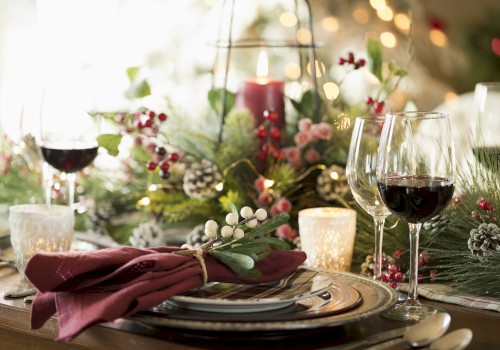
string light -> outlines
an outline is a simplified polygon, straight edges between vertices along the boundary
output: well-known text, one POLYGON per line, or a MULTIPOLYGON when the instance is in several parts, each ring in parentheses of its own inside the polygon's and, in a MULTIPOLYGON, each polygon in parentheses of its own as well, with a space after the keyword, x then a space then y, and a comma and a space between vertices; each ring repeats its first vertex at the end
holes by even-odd
POLYGON ((158 188, 157 185, 153 184, 149 186, 148 189, 150 192, 154 192, 157 191, 158 188))
POLYGON ((264 187, 267 189, 271 188, 274 185, 275 181, 270 179, 265 179, 263 183, 264 187))
POLYGON ((410 24, 411 24, 409 17, 405 14, 401 13, 399 13, 394 16, 394 23, 397 28, 401 31, 404 32, 408 32, 410 28, 410 24))
POLYGON ((440 47, 444 47, 447 45, 448 41, 446 34, 440 30, 436 29, 432 29, 429 33, 429 37, 431 42, 436 46, 440 47))
POLYGON ((216 190, 220 192, 221 191, 222 191, 224 187, 224 183, 222 181, 218 183, 215 187, 216 190))
POLYGON ((387 22, 392 20, 394 16, 393 10, 389 7, 387 6, 383 8, 377 10, 377 14, 380 19, 387 22))
POLYGON ((366 9, 362 8, 358 8, 353 11, 353 18, 357 23, 362 24, 366 24, 368 23, 370 19, 370 15, 366 9))
POLYGON ((285 12, 280 15, 280 21, 283 26, 288 27, 292 27, 296 25, 297 23, 297 19, 296 15, 290 12, 285 12))
POLYGON ((385 8, 387 5, 385 0, 370 0, 370 4, 375 10, 379 10, 385 8))
POLYGON ((329 32, 334 32, 338 31, 339 27, 339 23, 336 17, 330 16, 326 17, 322 20, 322 25, 325 30, 329 32))
POLYGON ((146 206, 150 205, 151 202, 149 197, 145 197, 141 198, 138 202, 138 205, 141 206, 146 206))
POLYGON ((301 74, 301 69, 299 64, 292 62, 286 65, 284 69, 285 73, 285 75, 289 78, 293 80, 300 78, 301 74))
POLYGON ((380 40, 382 44, 386 47, 390 48, 394 48, 396 46, 397 42, 396 36, 393 33, 389 32, 384 32, 380 34, 380 40))
POLYGON ((330 100, 333 100, 337 98, 340 92, 338 85, 333 82, 328 82, 323 85, 323 87, 326 98, 330 100))
POLYGON ((298 30, 296 35, 297 37, 297 41, 302 44, 309 44, 312 40, 312 36, 311 32, 307 29, 306 28, 302 28, 298 30))
MULTIPOLYGON (((323 75, 325 71, 325 65, 317 60, 315 62, 315 66, 316 76, 317 78, 321 78, 323 75)), ((308 63, 307 67, 307 71, 310 75, 311 74, 311 70, 310 63, 308 63)))

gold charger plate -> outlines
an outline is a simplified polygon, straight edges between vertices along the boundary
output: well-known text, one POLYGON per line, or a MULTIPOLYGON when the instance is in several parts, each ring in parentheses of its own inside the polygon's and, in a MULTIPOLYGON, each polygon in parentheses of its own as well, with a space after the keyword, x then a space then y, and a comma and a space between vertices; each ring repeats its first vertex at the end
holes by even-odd
POLYGON ((216 313, 200 312, 178 309, 162 310, 158 308, 133 315, 130 319, 155 327, 164 327, 194 330, 234 332, 253 331, 280 331, 300 329, 311 329, 336 326, 354 322, 377 314, 393 306, 397 300, 397 293, 390 286, 356 274, 330 271, 323 271, 331 275, 334 283, 329 291, 331 297, 328 302, 315 309, 294 309, 290 307, 269 312, 239 314, 223 314, 219 318, 216 313), (344 298, 347 302, 347 307, 340 307, 332 313, 326 313, 322 312, 344 298), (342 286, 347 286, 349 297, 343 296, 342 286), (308 313, 307 317, 294 318, 299 312, 308 313), (356 290, 358 298, 353 303, 352 290, 356 290), (236 316, 243 317, 245 315, 250 319, 230 318, 236 316))

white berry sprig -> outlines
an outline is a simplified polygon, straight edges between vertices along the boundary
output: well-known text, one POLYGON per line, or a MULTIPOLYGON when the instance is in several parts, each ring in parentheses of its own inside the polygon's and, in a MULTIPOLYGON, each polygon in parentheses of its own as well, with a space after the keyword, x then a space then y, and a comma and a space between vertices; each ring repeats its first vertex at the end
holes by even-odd
POLYGON ((227 225, 222 226, 219 233, 219 226, 215 220, 208 220, 205 224, 204 234, 211 240, 219 240, 232 238, 235 240, 241 240, 245 235, 245 231, 240 227, 244 225, 251 229, 257 227, 258 224, 261 223, 267 219, 268 215, 266 210, 262 208, 257 209, 254 214, 252 208, 245 206, 240 210, 240 214, 243 220, 239 221, 238 211, 234 207, 232 212, 226 215, 225 220, 227 225))

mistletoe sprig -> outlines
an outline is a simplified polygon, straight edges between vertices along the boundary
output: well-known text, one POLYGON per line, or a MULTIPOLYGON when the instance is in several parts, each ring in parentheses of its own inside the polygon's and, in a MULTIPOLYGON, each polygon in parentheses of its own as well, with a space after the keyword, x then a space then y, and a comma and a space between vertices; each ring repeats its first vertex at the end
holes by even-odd
POLYGON ((246 206, 241 209, 239 213, 235 205, 230 203, 232 212, 227 214, 225 220, 227 225, 222 226, 219 230, 219 224, 214 220, 207 221, 205 225, 205 233, 211 240, 200 247, 226 265, 234 272, 248 278, 257 279, 261 276, 261 272, 255 267, 255 263, 267 257, 272 249, 278 249, 287 250, 290 248, 288 244, 280 239, 268 236, 267 235, 275 230, 280 226, 288 222, 290 216, 286 213, 282 213, 267 220, 267 211, 261 208, 254 212, 250 207, 246 206))

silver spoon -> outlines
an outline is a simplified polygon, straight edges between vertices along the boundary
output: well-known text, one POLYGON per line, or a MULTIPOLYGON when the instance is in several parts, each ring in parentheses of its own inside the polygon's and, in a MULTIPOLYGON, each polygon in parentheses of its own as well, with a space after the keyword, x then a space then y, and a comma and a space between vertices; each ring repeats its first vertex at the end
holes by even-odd
POLYGON ((472 331, 466 328, 462 328, 454 331, 440 338, 432 343, 428 349, 433 350, 461 350, 466 348, 470 343, 472 339, 473 335, 472 331))
POLYGON ((407 332, 404 334, 403 338, 393 339, 393 340, 378 344, 365 350, 377 350, 386 349, 391 346, 406 343, 414 347, 421 347, 429 345, 441 337, 447 330, 451 322, 451 318, 449 314, 440 312, 426 317, 424 320, 408 328, 407 332))

